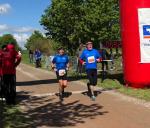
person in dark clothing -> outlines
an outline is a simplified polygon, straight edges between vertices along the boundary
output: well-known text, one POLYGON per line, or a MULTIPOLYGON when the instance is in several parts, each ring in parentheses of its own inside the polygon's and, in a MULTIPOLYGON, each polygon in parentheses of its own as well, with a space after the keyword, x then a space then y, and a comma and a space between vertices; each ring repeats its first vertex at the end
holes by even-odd
POLYGON ((85 47, 86 46, 81 43, 79 46, 79 47, 76 53, 77 61, 77 70, 76 70, 78 74, 79 72, 80 76, 82 75, 84 66, 80 63, 80 57, 82 53, 85 48, 85 47))
POLYGON ((107 71, 108 69, 108 61, 107 61, 109 58, 109 54, 106 49, 102 48, 103 49, 99 49, 101 50, 99 51, 102 56, 102 63, 101 61, 102 65, 102 73, 101 71, 102 75, 102 79, 101 82, 102 82, 106 79, 107 73, 106 69, 107 71))
POLYGON ((5 95, 6 103, 9 104, 15 104, 16 100, 16 68, 19 64, 21 61, 21 54, 20 54, 15 50, 15 46, 13 44, 9 44, 6 46, 6 50, 3 50, 2 55, 2 69, 3 77, 3 81, 5 88, 5 95))
POLYGON ((106 49, 100 49, 100 53, 102 56, 102 63, 101 61, 102 65, 102 71, 106 70, 104 69, 108 70, 108 62, 104 60, 110 59, 109 58, 109 54, 106 49))
POLYGON ((6 49, 6 45, 3 45, 1 50, 0 51, 0 97, 3 99, 5 96, 5 90, 3 82, 3 78, 2 67, 2 59, 3 51, 7 50, 6 49))
POLYGON ((3 93, 2 80, 2 50, 0 50, 0 97, 3 98, 3 93))
POLYGON ((30 63, 33 63, 33 52, 30 48, 29 53, 29 57, 30 63))
POLYGON ((109 54, 111 62, 111 66, 110 70, 114 70, 115 69, 114 64, 114 56, 112 48, 110 48, 110 56, 109 54))

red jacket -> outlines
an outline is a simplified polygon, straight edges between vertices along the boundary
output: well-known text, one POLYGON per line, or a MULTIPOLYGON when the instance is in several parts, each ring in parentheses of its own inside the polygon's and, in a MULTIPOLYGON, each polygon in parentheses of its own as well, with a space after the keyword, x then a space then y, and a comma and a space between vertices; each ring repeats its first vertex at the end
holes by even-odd
POLYGON ((0 76, 2 76, 2 50, 0 50, 0 76))
POLYGON ((16 74, 16 70, 17 64, 18 66, 21 61, 21 58, 17 51, 15 50, 14 45, 10 44, 8 44, 5 51, 2 52, 2 71, 3 75, 10 74, 16 74))

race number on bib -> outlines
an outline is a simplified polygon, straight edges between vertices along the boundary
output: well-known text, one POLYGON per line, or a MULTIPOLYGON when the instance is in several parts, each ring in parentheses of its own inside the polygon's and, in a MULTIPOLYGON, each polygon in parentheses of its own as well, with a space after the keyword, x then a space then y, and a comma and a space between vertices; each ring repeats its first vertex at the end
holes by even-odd
POLYGON ((95 57, 94 56, 90 56, 89 58, 88 56, 88 63, 95 63, 95 57))
POLYGON ((58 74, 59 72, 59 76, 64 76, 66 74, 66 70, 62 69, 60 70, 59 70, 58 74))

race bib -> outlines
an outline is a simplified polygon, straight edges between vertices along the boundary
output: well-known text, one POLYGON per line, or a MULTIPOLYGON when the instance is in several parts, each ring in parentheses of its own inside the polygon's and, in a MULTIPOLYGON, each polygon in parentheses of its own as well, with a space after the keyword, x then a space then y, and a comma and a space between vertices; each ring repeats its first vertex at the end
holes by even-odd
POLYGON ((90 56, 89 58, 88 56, 88 63, 95 63, 95 57, 94 56, 90 56))
POLYGON ((60 70, 59 70, 58 74, 59 72, 59 76, 64 76, 66 74, 66 70, 62 69, 60 70))

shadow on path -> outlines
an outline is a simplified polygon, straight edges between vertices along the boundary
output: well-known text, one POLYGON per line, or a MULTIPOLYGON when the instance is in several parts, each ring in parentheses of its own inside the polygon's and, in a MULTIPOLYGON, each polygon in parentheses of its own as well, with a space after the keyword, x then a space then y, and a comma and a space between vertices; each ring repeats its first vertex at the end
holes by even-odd
POLYGON ((29 81, 17 82, 17 86, 30 86, 34 85, 47 84, 53 84, 58 82, 57 79, 48 79, 46 80, 39 80, 29 81))
MULTIPOLYGON (((25 112, 16 112, 15 115, 16 119, 11 120, 9 120, 13 118, 6 118, 6 114, 5 116, 6 122, 11 121, 13 121, 11 127, 12 128, 35 128, 44 126, 49 128, 50 127, 60 127, 75 126, 80 123, 85 123, 85 119, 89 119, 92 121, 93 118, 94 120, 97 116, 106 114, 109 111, 102 111, 103 106, 99 105, 100 104, 93 103, 90 105, 82 104, 79 100, 73 101, 69 102, 71 103, 56 102, 55 103, 54 98, 44 97, 33 97, 27 94, 29 93, 26 92, 22 92, 18 93, 18 101, 19 105, 27 107, 25 112)), ((9 116, 13 117, 14 115, 9 115, 9 116)))
MULTIPOLYGON (((39 80, 27 81, 17 82, 17 86, 30 86, 34 85, 47 84, 53 84, 58 83, 58 81, 55 77, 55 79, 51 79, 39 80)), ((83 77, 81 78, 82 77, 73 76, 69 76, 68 79, 69 82, 73 81, 77 81, 81 79, 87 79, 85 78, 87 77, 83 77)))

